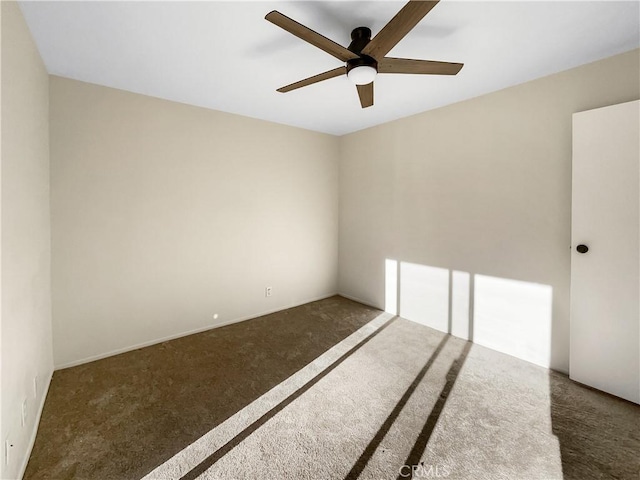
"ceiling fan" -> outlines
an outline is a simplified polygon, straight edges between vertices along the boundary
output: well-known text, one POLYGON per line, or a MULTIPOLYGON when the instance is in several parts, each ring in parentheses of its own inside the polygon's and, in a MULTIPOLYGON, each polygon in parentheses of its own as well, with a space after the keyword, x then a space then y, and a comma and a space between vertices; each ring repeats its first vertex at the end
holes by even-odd
POLYGON ((351 44, 346 48, 284 15, 276 11, 268 13, 265 19, 344 62, 345 66, 339 67, 279 88, 278 92, 284 93, 345 74, 356 85, 362 109, 373 105, 373 82, 377 73, 456 75, 463 68, 463 63, 455 63, 425 60, 385 57, 388 52, 417 25, 420 20, 437 4, 439 0, 432 1, 410 0, 382 29, 372 40, 371 31, 368 27, 356 27, 351 33, 351 44))

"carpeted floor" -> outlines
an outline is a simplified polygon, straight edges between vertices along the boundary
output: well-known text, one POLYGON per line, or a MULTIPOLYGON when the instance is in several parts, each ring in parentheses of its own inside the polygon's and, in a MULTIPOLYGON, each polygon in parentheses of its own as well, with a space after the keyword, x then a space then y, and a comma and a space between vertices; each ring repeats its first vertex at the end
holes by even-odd
POLYGON ((567 377, 337 296, 293 309, 56 372, 49 390, 37 438, 24 478, 74 479, 357 479, 436 478, 465 479, 638 479, 640 472, 640 407, 571 382, 567 377))

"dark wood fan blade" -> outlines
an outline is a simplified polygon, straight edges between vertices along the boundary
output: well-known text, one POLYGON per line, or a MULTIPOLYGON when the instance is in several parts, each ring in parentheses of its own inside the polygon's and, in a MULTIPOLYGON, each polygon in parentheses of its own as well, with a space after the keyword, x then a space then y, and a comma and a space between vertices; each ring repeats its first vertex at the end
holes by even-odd
POLYGON ((319 48, 344 62, 353 59, 358 58, 358 55, 350 51, 346 48, 316 32, 284 15, 276 11, 272 11, 265 16, 265 19, 274 24, 305 41, 319 48))
POLYGON ((419 21, 437 4, 439 0, 433 1, 412 0, 404 6, 362 50, 362 54, 368 55, 376 59, 382 59, 408 32, 412 30, 419 21))
POLYGON ((346 67, 343 66, 305 79, 277 89, 278 92, 284 93, 325 80, 346 74, 346 67))
POLYGON ((407 74, 422 74, 445 75, 456 75, 462 68, 464 64, 460 63, 455 63, 435 61, 398 58, 384 57, 378 64, 378 73, 384 73, 407 74))
POLYGON ((372 106, 374 102, 373 93, 374 91, 373 86, 373 82, 365 85, 356 85, 360 101, 362 108, 366 108, 372 106))

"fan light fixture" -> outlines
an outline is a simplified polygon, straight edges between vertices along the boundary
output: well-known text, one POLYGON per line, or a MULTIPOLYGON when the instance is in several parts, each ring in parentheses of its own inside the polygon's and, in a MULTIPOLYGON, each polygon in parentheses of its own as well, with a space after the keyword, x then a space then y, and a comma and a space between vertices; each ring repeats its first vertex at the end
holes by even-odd
POLYGON ((356 85, 366 85, 374 81, 377 74, 377 70, 374 67, 366 65, 362 65, 353 68, 349 70, 347 75, 350 81, 356 85))

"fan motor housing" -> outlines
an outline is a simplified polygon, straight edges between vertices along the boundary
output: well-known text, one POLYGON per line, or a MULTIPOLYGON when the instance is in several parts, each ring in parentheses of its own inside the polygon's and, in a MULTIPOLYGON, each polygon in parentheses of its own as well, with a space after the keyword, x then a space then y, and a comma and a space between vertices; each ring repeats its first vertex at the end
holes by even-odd
POLYGON ((370 41, 371 39, 371 30, 367 27, 356 27, 351 33, 351 37, 352 41, 347 48, 351 51, 359 55, 361 52, 370 41))

